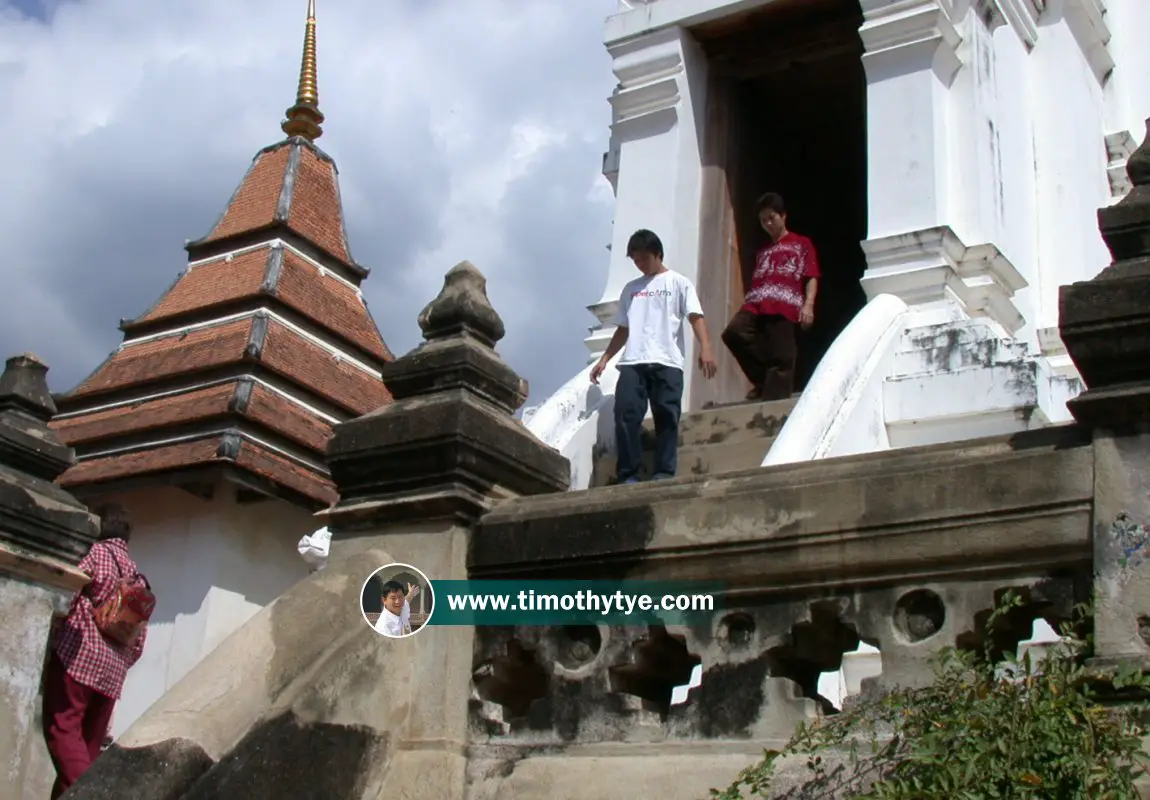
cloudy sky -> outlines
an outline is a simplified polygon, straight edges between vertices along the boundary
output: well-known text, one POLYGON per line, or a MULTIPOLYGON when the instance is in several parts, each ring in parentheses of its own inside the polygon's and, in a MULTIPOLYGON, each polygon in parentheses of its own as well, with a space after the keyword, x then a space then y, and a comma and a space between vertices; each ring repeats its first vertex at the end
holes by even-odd
MULTIPOLYGON (((509 329, 500 352, 531 384, 530 405, 540 402, 586 363, 587 304, 598 301, 606 276, 613 198, 600 169, 611 117, 607 100, 615 81, 602 41, 604 19, 617 8, 614 0, 317 0, 320 106, 328 118, 320 145, 337 160, 353 254, 372 271, 364 292, 386 341, 400 354, 419 343, 416 314, 440 289, 444 273, 459 260, 470 259, 488 277, 490 298, 509 329)), ((0 93, 6 161, 0 202, 3 290, 0 294, 0 350, 5 356, 31 350, 49 363, 52 390, 69 390, 119 345, 118 319, 138 315, 154 301, 186 263, 183 242, 207 234, 258 149, 279 139, 283 112, 294 100, 307 0, 0 0, 0 93)))

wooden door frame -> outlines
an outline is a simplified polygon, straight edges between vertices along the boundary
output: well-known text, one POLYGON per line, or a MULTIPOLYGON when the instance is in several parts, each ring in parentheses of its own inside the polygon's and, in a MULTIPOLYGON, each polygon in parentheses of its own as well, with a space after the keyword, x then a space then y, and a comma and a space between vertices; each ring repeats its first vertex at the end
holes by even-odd
POLYGON ((736 223, 737 191, 729 171, 736 161, 739 144, 736 87, 731 79, 713 74, 708 77, 708 83, 701 165, 702 185, 699 219, 700 224, 697 286, 718 368, 715 378, 709 381, 691 364, 694 380, 689 411, 698 411, 710 404, 737 402, 743 398, 751 386, 722 341, 721 335, 729 320, 742 304, 744 294, 743 259, 736 223))

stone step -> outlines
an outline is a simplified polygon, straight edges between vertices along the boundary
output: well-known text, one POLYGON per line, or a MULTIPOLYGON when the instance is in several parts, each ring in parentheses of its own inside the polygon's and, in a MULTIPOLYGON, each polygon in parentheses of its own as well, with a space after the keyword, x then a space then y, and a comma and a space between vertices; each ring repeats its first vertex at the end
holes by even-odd
POLYGON ((773 439, 778 434, 797 402, 797 397, 777 401, 741 403, 711 408, 684 416, 680 425, 680 446, 715 444, 767 438, 773 439))
MULTIPOLYGON (((797 396, 790 399, 766 402, 744 402, 712 407, 685 415, 681 419, 679 429, 679 447, 695 445, 714 444, 748 439, 772 438, 777 435, 797 402, 797 396)), ((643 424, 644 449, 653 447, 654 421, 649 417, 643 424)))
POLYGON ((683 447, 679 450, 678 463, 678 476, 692 475, 696 476, 716 474, 751 469, 759 467, 774 441, 774 436, 753 438, 731 442, 683 447))
MULTIPOLYGON (((784 400, 761 402, 744 402, 712 407, 685 415, 680 422, 678 476, 707 475, 758 467, 797 402, 797 396, 784 400)), ((612 482, 615 474, 615 456, 609 455, 601 458, 595 464, 591 486, 604 486, 612 482)), ((653 470, 654 424, 651 418, 644 422, 643 439, 645 475, 650 476, 653 470)))
MULTIPOLYGON (((678 453, 678 468, 676 477, 713 475, 759 467, 773 442, 774 437, 758 437, 733 442, 680 446, 678 453)), ((615 480, 616 459, 614 455, 605 455, 594 464, 591 486, 610 486, 615 480)), ((649 477, 654 473, 654 452, 645 448, 642 477, 649 477)))

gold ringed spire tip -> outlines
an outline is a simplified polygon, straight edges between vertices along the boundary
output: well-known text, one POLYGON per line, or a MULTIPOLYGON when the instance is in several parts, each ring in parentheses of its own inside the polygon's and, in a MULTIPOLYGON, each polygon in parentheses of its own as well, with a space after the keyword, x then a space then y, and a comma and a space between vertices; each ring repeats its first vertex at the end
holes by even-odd
POLYGON ((286 112, 286 118, 281 127, 288 136, 300 136, 312 141, 322 135, 322 124, 324 117, 318 107, 318 78, 317 74, 315 0, 309 0, 300 73, 295 105, 286 112))

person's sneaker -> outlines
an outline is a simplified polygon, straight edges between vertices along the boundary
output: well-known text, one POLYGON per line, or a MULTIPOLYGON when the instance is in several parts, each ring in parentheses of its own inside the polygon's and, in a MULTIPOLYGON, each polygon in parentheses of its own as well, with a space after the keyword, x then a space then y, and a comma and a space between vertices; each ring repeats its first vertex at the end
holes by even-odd
POLYGON ((762 396, 761 390, 758 388, 754 388, 746 395, 745 400, 750 401, 760 400, 762 396))
POLYGON ((658 480, 668 480, 676 478, 674 475, 665 473, 658 473, 652 476, 651 480, 655 481, 658 480))

